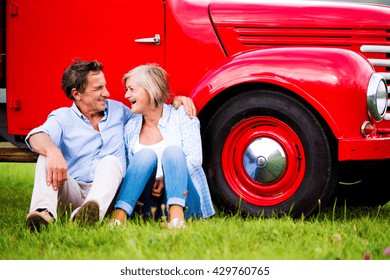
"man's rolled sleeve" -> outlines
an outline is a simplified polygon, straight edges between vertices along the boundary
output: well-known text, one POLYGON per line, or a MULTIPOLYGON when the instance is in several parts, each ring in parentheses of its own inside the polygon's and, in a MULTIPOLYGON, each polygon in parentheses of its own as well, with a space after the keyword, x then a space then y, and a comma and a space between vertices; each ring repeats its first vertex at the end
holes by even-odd
POLYGON ((57 110, 51 113, 48 117, 48 118, 44 124, 31 130, 28 134, 25 140, 26 144, 31 151, 34 151, 30 145, 29 143, 29 139, 32 135, 43 132, 47 134, 50 138, 53 143, 59 147, 61 142, 62 135, 63 129, 61 125, 60 117, 60 113, 59 115, 57 110))

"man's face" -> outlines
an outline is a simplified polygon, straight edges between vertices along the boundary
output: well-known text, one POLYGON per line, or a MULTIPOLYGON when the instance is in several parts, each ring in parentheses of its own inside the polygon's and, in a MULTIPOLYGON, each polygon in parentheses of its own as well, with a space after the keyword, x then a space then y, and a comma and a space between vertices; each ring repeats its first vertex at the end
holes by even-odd
POLYGON ((104 75, 102 71, 99 72, 101 73, 91 72, 88 75, 88 80, 86 89, 84 93, 79 93, 76 98, 79 104, 83 108, 82 111, 86 111, 90 113, 96 113, 104 111, 106 107, 106 100, 110 95, 106 87, 106 81, 104 75))

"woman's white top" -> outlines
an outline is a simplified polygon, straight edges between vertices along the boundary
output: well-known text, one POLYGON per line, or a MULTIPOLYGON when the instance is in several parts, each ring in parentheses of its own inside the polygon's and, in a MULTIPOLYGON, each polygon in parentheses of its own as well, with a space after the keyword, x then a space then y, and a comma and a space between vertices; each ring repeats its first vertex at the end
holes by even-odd
POLYGON ((139 142, 139 134, 138 136, 138 140, 137 140, 132 148, 132 153, 134 154, 143 149, 146 148, 153 150, 156 153, 158 161, 157 169, 156 178, 162 177, 163 175, 161 160, 163 152, 167 146, 165 141, 163 140, 157 143, 149 145, 144 145, 139 142))

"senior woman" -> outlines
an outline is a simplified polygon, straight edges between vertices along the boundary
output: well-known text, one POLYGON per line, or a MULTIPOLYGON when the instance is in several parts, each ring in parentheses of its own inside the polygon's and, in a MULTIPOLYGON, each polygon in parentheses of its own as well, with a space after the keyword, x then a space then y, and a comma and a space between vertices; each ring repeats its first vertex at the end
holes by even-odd
POLYGON ((190 118, 182 106, 177 110, 171 105, 165 104, 170 94, 170 90, 166 71, 156 64, 148 64, 136 67, 124 75, 123 79, 126 89, 125 96, 131 104, 131 111, 138 115, 129 121, 125 127, 125 140, 127 152, 128 168, 114 206, 115 210, 113 218, 114 224, 121 225, 133 214, 136 205, 140 206, 142 214, 154 218, 168 216, 168 228, 181 228, 185 226, 185 218, 206 218, 211 216, 215 213, 213 208, 209 190, 202 164, 202 150, 199 121, 196 117, 190 118))

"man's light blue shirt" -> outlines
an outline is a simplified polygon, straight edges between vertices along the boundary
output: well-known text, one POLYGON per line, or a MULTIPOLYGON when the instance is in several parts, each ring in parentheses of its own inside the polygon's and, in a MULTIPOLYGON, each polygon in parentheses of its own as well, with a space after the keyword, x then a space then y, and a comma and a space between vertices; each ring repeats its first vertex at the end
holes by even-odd
POLYGON ((114 155, 121 161, 123 174, 125 173, 126 167, 126 160, 123 133, 124 124, 133 116, 129 108, 122 103, 112 100, 107 100, 103 118, 99 121, 99 131, 94 130, 93 126, 85 116, 80 111, 74 103, 71 107, 60 108, 51 112, 44 124, 30 131, 25 141, 31 150, 33 149, 29 146, 28 140, 30 136, 36 133, 41 132, 48 134, 54 144, 58 146, 67 162, 69 175, 79 182, 92 182, 97 163, 103 158, 108 155, 114 155))

